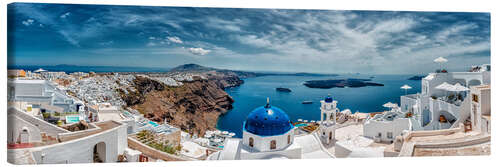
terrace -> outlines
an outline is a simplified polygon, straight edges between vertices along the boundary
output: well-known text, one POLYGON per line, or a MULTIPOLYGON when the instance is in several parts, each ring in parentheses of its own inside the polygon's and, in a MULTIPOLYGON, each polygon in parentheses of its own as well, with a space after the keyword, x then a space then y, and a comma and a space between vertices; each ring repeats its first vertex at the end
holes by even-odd
POLYGON ((142 130, 133 136, 133 138, 148 146, 164 152, 166 153, 173 154, 178 154, 178 153, 182 148, 182 146, 178 144, 174 143, 169 140, 165 140, 153 132, 146 130, 142 130))

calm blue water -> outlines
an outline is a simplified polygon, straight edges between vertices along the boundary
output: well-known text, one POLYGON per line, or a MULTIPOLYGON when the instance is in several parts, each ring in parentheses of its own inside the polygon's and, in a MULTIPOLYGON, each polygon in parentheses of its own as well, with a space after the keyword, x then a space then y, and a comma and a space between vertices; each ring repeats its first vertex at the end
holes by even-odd
POLYGON ((408 94, 420 92, 421 86, 421 81, 416 81, 406 80, 413 75, 376 75, 372 82, 386 84, 382 87, 341 88, 321 89, 308 88, 301 83, 308 80, 346 78, 369 78, 369 76, 358 75, 354 76, 342 76, 334 77, 294 76, 268 76, 251 78, 245 79, 245 83, 240 86, 226 90, 227 93, 232 96, 235 101, 233 104, 234 109, 219 117, 217 128, 221 130, 225 130, 236 133, 236 137, 241 137, 242 133, 242 125, 248 114, 255 108, 266 104, 266 98, 269 97, 271 105, 279 107, 287 113, 292 121, 299 119, 312 120, 320 120, 320 101, 330 93, 339 103, 338 106, 339 110, 350 109, 353 113, 357 111, 366 113, 383 111, 385 109, 382 105, 387 102, 395 102, 399 104, 400 100, 400 96, 405 94, 405 90, 399 89, 402 85, 407 84, 414 88, 408 90, 408 94), (274 89, 281 86, 289 88, 293 91, 289 93, 278 92, 274 89), (302 104, 301 101, 310 100, 314 102, 313 104, 302 104))

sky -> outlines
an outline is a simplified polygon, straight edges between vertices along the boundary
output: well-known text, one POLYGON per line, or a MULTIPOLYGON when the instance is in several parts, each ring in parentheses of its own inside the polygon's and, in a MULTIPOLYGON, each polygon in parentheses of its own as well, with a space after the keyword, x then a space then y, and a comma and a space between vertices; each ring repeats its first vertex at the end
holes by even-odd
POLYGON ((490 13, 450 12, 419 12, 319 10, 253 9, 134 6, 47 4, 14 3, 8 5, 8 65, 55 65, 60 64, 106 66, 161 67, 169 68, 188 63, 194 63, 206 66, 236 70, 329 73, 405 74, 421 74, 432 72, 440 66, 432 61, 440 56, 449 60, 443 66, 452 71, 463 71, 473 65, 490 63, 490 13))

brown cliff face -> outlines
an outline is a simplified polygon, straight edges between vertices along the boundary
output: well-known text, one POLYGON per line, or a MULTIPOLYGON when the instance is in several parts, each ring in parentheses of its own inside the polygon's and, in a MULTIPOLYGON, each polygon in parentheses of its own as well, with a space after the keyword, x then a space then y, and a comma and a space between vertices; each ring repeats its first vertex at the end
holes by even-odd
POLYGON ((240 85, 244 83, 245 82, 238 77, 234 75, 230 75, 228 76, 214 76, 208 77, 209 80, 213 80, 219 87, 223 89, 227 88, 240 86, 240 85))
POLYGON ((179 127, 183 130, 186 130, 195 134, 203 134, 207 130, 211 130, 215 129, 217 121, 219 115, 226 112, 232 108, 233 99, 221 88, 221 84, 216 80, 197 80, 190 82, 184 82, 184 85, 179 87, 169 87, 153 80, 138 76, 134 82, 137 92, 128 95, 122 94, 122 98, 126 101, 128 105, 137 110, 153 121, 161 122, 165 120, 172 125, 179 127))

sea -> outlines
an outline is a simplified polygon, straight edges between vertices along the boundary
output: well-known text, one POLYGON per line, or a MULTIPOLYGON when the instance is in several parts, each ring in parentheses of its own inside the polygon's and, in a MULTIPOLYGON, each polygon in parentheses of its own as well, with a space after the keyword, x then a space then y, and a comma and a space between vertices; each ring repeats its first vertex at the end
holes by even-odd
POLYGON ((237 87, 226 89, 226 91, 235 101, 233 104, 233 109, 220 116, 217 125, 217 129, 224 131, 234 132, 239 139, 242 135, 242 129, 243 123, 250 112, 256 108, 265 105, 268 97, 270 100, 270 104, 280 108, 287 113, 291 121, 297 121, 297 119, 310 120, 320 120, 320 101, 330 94, 338 103, 338 107, 341 111, 345 109, 350 109, 352 113, 359 112, 365 113, 380 112, 388 109, 381 106, 387 102, 391 102, 400 104, 400 96, 420 92, 421 86, 421 81, 407 80, 414 75, 378 75, 348 74, 347 75, 331 76, 264 76, 244 79, 244 84, 237 87), (372 82, 385 84, 382 86, 372 86, 353 88, 333 88, 327 89, 309 88, 303 85, 304 81, 312 80, 335 79, 341 79, 344 78, 357 78, 364 79, 371 78, 372 82), (291 88, 292 92, 281 92, 275 91, 277 87, 291 88), (406 91, 400 88, 404 83, 412 87, 406 91), (313 104, 302 104, 303 101, 313 101, 313 104))

